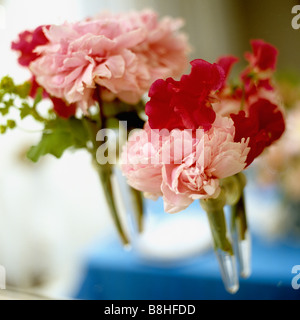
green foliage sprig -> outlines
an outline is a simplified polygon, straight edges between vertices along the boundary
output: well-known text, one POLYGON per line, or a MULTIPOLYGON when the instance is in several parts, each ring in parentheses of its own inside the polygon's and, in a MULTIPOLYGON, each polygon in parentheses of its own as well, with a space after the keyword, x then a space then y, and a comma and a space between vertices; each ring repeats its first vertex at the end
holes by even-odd
MULTIPOLYGON (((10 76, 5 76, 0 82, 0 117, 4 118, 4 123, 0 124, 0 134, 6 133, 9 129, 13 129, 17 127, 17 121, 11 118, 13 109, 18 111, 20 121, 30 116, 36 121, 42 124, 43 128, 41 134, 41 139, 37 145, 31 147, 26 156, 35 163, 43 156, 49 154, 59 159, 67 149, 79 149, 86 148, 94 157, 98 146, 95 140, 98 130, 105 128, 117 128, 119 120, 127 120, 129 127, 128 129, 143 127, 144 121, 137 115, 143 112, 144 108, 143 101, 134 106, 126 104, 117 100, 110 103, 96 103, 95 108, 91 113, 77 117, 73 116, 67 119, 59 117, 51 107, 45 117, 39 111, 40 103, 44 100, 43 95, 43 88, 38 88, 34 98, 30 97, 31 87, 31 82, 27 81, 18 86, 10 76)), ((53 103, 48 98, 49 104, 53 103)))
POLYGON ((88 130, 84 122, 74 117, 67 119, 60 118, 50 109, 47 117, 42 116, 38 111, 38 107, 43 99, 43 88, 38 89, 34 99, 29 96, 31 88, 31 82, 25 82, 20 85, 16 85, 11 77, 7 76, 0 81, 0 115, 2 115, 4 120, 6 117, 5 123, 0 125, 0 131, 3 135, 8 129, 13 129, 18 126, 15 120, 9 118, 11 114, 12 109, 18 110, 20 119, 22 120, 30 116, 38 122, 43 124, 42 136, 40 142, 35 146, 31 147, 27 154, 28 158, 36 163, 42 155, 50 154, 58 158, 62 156, 65 150, 69 148, 87 148, 90 138, 88 130))

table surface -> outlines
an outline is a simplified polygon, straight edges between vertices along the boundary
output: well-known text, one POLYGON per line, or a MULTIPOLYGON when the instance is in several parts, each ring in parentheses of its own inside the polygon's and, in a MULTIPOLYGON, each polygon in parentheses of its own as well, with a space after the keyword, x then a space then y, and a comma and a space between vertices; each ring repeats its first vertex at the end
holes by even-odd
POLYGON ((270 241, 254 236, 252 240, 252 273, 249 279, 240 279, 240 290, 233 295, 226 292, 221 279, 218 265, 213 250, 209 250, 198 256, 173 263, 156 263, 146 260, 135 251, 126 251, 117 239, 109 238, 105 241, 96 242, 90 249, 86 259, 86 272, 75 298, 90 300, 177 300, 230 299, 279 300, 286 299, 291 300, 300 299, 300 290, 294 290, 291 283, 294 275, 292 271, 293 266, 300 265, 300 245, 287 241, 270 241))
MULTIPOLYGON (((159 261, 145 258, 136 250, 124 250, 118 238, 112 235, 106 239, 97 241, 90 247, 85 255, 86 266, 81 285, 75 297, 79 299, 124 300, 181 300, 222 299, 253 299, 257 300, 300 299, 300 290, 293 289, 292 282, 296 275, 292 273, 292 268, 296 265, 300 265, 300 236, 296 239, 279 238, 271 240, 260 233, 254 233, 250 226, 252 241, 252 273, 248 279, 240 279, 240 287, 238 292, 233 295, 228 293, 224 288, 216 257, 211 247, 211 240, 210 231, 208 231, 210 246, 197 253, 192 251, 189 257, 175 261, 169 260, 159 261)), ((172 240, 180 251, 180 246, 187 238, 191 237, 185 245, 196 242, 200 238, 204 240, 207 235, 207 230, 200 224, 194 227, 194 217, 199 217, 199 205, 194 202, 187 211, 172 216, 171 220, 166 220, 168 227, 173 223, 174 217, 178 218, 179 228, 171 235, 171 231, 176 228, 176 224, 161 234, 153 234, 157 250, 163 245, 163 240, 172 240), (193 218, 185 227, 180 217, 193 218), (185 228, 185 232, 180 232, 180 228, 185 228)), ((261 192, 249 184, 247 198, 249 205, 247 210, 267 213, 260 205, 276 204, 277 194, 273 192, 261 192)), ((159 216, 159 219, 170 219, 170 215, 161 215, 162 201, 155 202, 151 201, 146 204, 147 212, 146 216, 159 216)), ((164 247, 164 252, 168 254, 168 247, 164 247)), ((127 204, 126 211, 131 210, 127 204)), ((203 225, 208 225, 207 221, 203 225)))

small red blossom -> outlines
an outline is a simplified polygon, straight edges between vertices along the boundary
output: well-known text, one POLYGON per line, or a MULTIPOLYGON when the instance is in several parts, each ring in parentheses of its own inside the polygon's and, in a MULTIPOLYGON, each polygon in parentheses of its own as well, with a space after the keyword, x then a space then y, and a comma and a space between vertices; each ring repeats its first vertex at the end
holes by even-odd
POLYGON ((278 51, 275 47, 268 43, 263 40, 257 39, 251 41, 251 45, 252 47, 253 53, 246 52, 245 57, 249 62, 251 67, 253 68, 257 68, 261 71, 271 70, 274 71, 276 67, 276 66, 278 51))
POLYGON ((59 98, 54 97, 50 97, 51 100, 53 104, 53 108, 56 114, 62 118, 67 119, 75 115, 76 111, 77 108, 75 103, 71 104, 68 105, 65 101, 59 98))
POLYGON ((246 52, 245 57, 249 61, 249 65, 241 74, 241 79, 244 85, 245 99, 257 94, 260 89, 263 89, 268 91, 272 91, 273 87, 271 83, 271 77, 276 67, 278 52, 276 48, 270 44, 262 40, 252 40, 251 42, 253 53, 246 52))
POLYGON ((48 43, 48 40, 45 35, 43 29, 44 27, 49 28, 49 26, 40 26, 33 31, 27 31, 27 30, 19 34, 19 39, 11 44, 11 46, 12 50, 19 51, 20 53, 20 57, 19 55, 18 62, 23 66, 28 67, 32 61, 36 60, 39 56, 39 54, 33 51, 39 46, 48 43))
POLYGON ((219 65, 210 63, 200 59, 196 59, 191 62, 192 69, 189 75, 183 75, 179 81, 169 78, 165 80, 160 79, 154 82, 151 87, 149 93, 150 100, 146 105, 146 113, 149 118, 149 124, 152 129, 184 129, 186 128, 195 130, 200 127, 206 130, 210 129, 211 125, 215 121, 216 115, 210 103, 214 100, 214 93, 221 88, 224 82, 225 76, 224 70, 219 65))
POLYGON ((237 114, 231 114, 231 117, 234 122, 235 128, 235 142, 239 142, 244 138, 250 138, 249 145, 250 151, 247 157, 247 166, 249 166, 254 160, 257 157, 264 151, 264 149, 280 138, 285 129, 285 125, 284 116, 278 106, 265 99, 260 99, 249 106, 249 114, 247 117, 245 112, 241 111, 237 114))

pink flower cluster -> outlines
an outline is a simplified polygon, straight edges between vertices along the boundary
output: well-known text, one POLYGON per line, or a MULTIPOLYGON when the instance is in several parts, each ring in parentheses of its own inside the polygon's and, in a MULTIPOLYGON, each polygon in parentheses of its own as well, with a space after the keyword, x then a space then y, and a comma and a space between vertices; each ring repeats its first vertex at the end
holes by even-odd
POLYGON ((150 99, 146 106, 146 112, 149 121, 141 132, 135 132, 124 149, 122 156, 122 170, 131 186, 145 193, 145 196, 152 198, 163 197, 166 212, 173 213, 183 210, 197 199, 218 198, 221 189, 220 180, 238 173, 245 169, 264 149, 280 138, 285 128, 283 115, 279 107, 275 102, 275 93, 271 83, 271 76, 275 68, 277 49, 261 40, 252 41, 253 52, 246 55, 249 64, 241 75, 241 83, 239 87, 231 87, 227 82, 230 71, 237 58, 230 56, 221 58, 214 64, 198 59, 191 62, 192 69, 190 75, 183 75, 178 82, 171 78, 154 81, 149 93, 150 99))
MULTIPOLYGON (((185 34, 178 32, 182 25, 182 20, 166 17, 159 21, 156 13, 150 10, 118 14, 103 13, 94 18, 84 20, 79 22, 48 26, 43 28, 46 41, 37 44, 33 49, 34 58, 30 62, 29 67, 33 74, 37 83, 45 89, 49 95, 63 100, 68 104, 76 103, 85 113, 99 96, 104 100, 112 100, 116 98, 130 104, 136 104, 149 89, 153 81, 159 78, 165 78, 169 76, 176 77, 182 73, 188 64, 187 55, 189 48, 185 34)), ((22 50, 22 46, 15 46, 13 48, 22 50)), ((24 42, 24 37, 20 35, 20 42, 24 42)))

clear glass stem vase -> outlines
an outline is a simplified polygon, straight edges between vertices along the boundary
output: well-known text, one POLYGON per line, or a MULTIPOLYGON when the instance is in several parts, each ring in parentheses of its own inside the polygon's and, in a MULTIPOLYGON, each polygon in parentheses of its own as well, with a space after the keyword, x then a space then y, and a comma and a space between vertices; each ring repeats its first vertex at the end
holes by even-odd
POLYGON ((247 220, 245 206, 244 193, 243 191, 239 200, 235 205, 231 206, 231 232, 233 240, 234 245, 234 249, 237 254, 238 262, 239 262, 240 274, 243 278, 248 278, 251 273, 251 238, 250 233, 248 229, 248 225, 247 220))
POLYGON ((112 183, 113 166, 109 164, 101 165, 96 163, 95 165, 98 173, 106 201, 112 218, 117 231, 122 242, 125 246, 130 244, 130 242, 122 223, 121 219, 120 214, 117 207, 114 195, 112 183))
POLYGON ((201 204, 202 208, 206 211, 210 227, 213 240, 214 249, 219 265, 221 273, 222 278, 225 288, 228 292, 233 294, 237 292, 239 288, 239 283, 236 260, 232 244, 228 236, 227 227, 224 211, 224 207, 226 203, 226 198, 223 191, 220 196, 216 199, 201 200, 201 204))
POLYGON ((120 176, 120 172, 117 165, 95 163, 96 169, 98 173, 106 201, 108 206, 109 212, 113 220, 116 230, 123 245, 129 248, 132 243, 143 230, 144 214, 144 203, 142 193, 135 189, 127 186, 125 194, 121 195, 129 198, 125 201, 130 204, 125 206, 125 217, 121 218, 121 213, 116 202, 116 197, 113 182, 113 176, 119 187, 122 187, 123 177, 120 176), (125 223, 126 229, 124 226, 125 223))
POLYGON ((144 229, 144 204, 142 192, 131 187, 130 188, 131 199, 133 206, 134 217, 136 220, 138 233, 142 233, 144 229))

